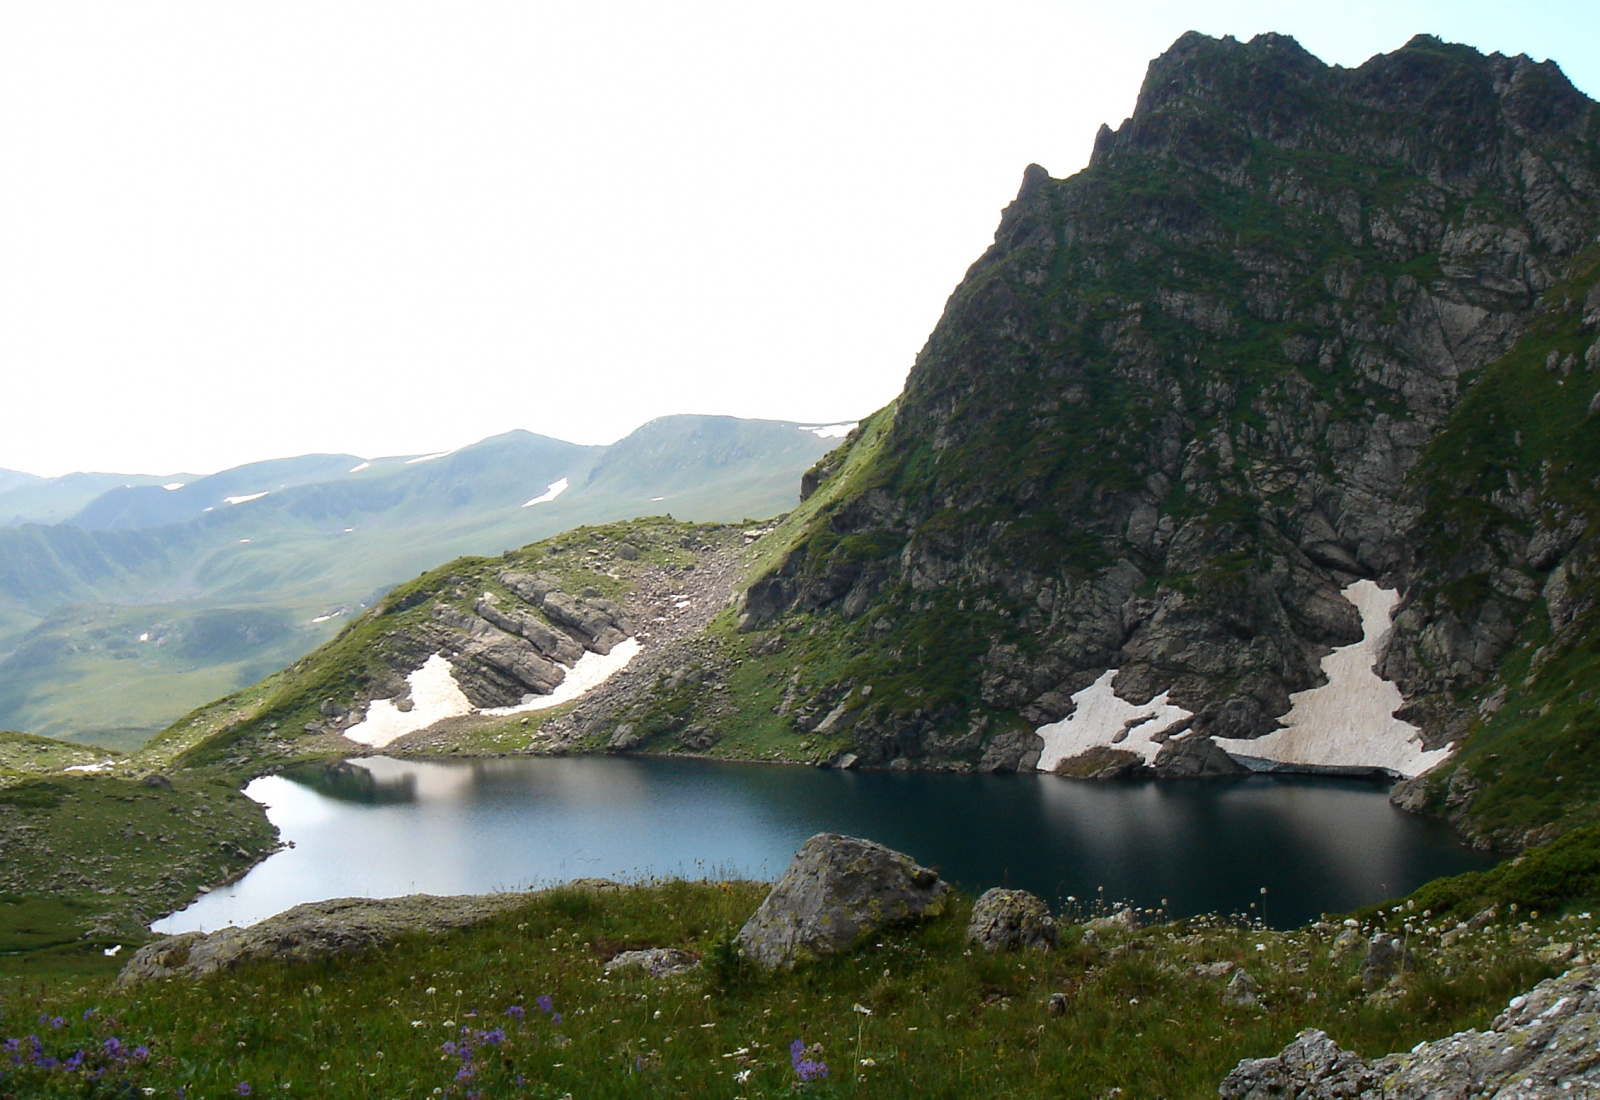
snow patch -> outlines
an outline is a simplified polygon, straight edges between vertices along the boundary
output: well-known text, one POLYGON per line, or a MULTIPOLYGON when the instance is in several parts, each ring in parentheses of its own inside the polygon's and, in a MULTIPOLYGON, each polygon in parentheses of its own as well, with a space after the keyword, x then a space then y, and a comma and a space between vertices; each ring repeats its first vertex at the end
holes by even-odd
POLYGON ((148 642, 150 639, 150 634, 147 632, 140 634, 138 638, 138 642, 148 642))
POLYGON ((310 621, 315 624, 319 624, 333 619, 343 614, 342 610, 326 614, 314 618, 310 621))
POLYGON ((347 738, 370 747, 382 748, 398 738, 426 728, 436 722, 470 713, 473 708, 455 680, 450 663, 441 654, 435 653, 418 669, 406 677, 411 687, 412 710, 401 712, 391 700, 376 700, 371 703, 364 720, 343 733, 347 738))
POLYGON ((479 710, 470 703, 455 680, 451 665, 440 653, 433 654, 423 666, 406 677, 411 687, 412 710, 401 712, 391 700, 373 700, 363 721, 343 732, 346 738, 379 749, 406 735, 425 729, 437 722, 474 713, 502 716, 548 709, 578 699, 625 667, 642 649, 637 639, 629 638, 615 645, 607 656, 586 651, 566 673, 561 683, 549 695, 528 694, 515 706, 479 710))
POLYGON ((430 461, 445 457, 454 453, 454 449, 446 451, 420 456, 406 460, 404 464, 408 465, 421 463, 430 461))
POLYGON ((244 495, 225 497, 223 503, 230 505, 236 505, 253 501, 269 495, 270 490, 257 493, 244 495))
POLYGON ((174 491, 184 487, 185 483, 177 482, 163 484, 162 488, 167 491, 174 491))
POLYGON ((664 496, 659 496, 651 498, 651 502, 660 502, 666 499, 664 496))
POLYGON ((363 461, 358 465, 350 469, 347 473, 356 473, 368 469, 372 465, 370 461, 363 461))
POLYGON ((843 438, 858 426, 860 422, 848 422, 829 425, 815 426, 801 426, 799 430, 811 433, 823 439, 843 438))
POLYGON ((1400 593, 1382 589, 1372 580, 1361 580, 1344 589, 1343 594, 1360 612, 1363 629, 1362 641, 1336 649, 1322 661, 1328 684, 1291 695, 1291 709, 1281 720, 1284 727, 1257 739, 1217 739, 1217 744, 1232 754, 1291 764, 1382 768, 1409 777, 1426 772, 1452 755, 1453 747, 1424 751, 1418 728, 1393 716, 1404 702, 1398 686, 1381 678, 1373 667, 1387 637, 1400 593))
POLYGON ((563 477, 548 485, 546 492, 526 502, 521 507, 527 507, 550 502, 560 496, 569 486, 569 478, 563 477))
POLYGON ((66 767, 62 771, 69 772, 78 772, 93 773, 103 771, 109 769, 114 766, 114 761, 107 760, 98 763, 74 765, 66 767))
POLYGON ((1139 754, 1146 764, 1152 764, 1162 745, 1150 737, 1194 715, 1169 701, 1166 691, 1142 705, 1131 703, 1116 696, 1112 683, 1119 670, 1110 668, 1094 682, 1072 696, 1077 708, 1067 718, 1039 727, 1036 731, 1045 742, 1037 768, 1042 771, 1052 771, 1061 762, 1075 757, 1092 748, 1106 746, 1139 754))

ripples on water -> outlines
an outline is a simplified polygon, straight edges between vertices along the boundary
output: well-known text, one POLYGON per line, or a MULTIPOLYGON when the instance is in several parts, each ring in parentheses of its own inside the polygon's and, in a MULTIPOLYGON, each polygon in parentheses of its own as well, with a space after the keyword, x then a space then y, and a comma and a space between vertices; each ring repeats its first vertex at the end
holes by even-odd
POLYGON ((1093 783, 1042 775, 1004 776, 820 771, 812 768, 662 759, 597 757, 423 762, 371 757, 256 780, 246 788, 294 847, 271 857, 234 886, 217 890, 152 927, 163 933, 250 923, 302 902, 332 897, 472 893, 545 885, 581 877, 777 877, 801 842, 820 830, 867 837, 912 855, 973 893, 997 884, 1025 888, 1052 900, 1104 898, 1167 908, 1175 914, 1246 911, 1266 887, 1267 920, 1282 927, 1405 893, 1431 878, 1487 867, 1493 860, 1462 845, 1448 828, 1394 810, 1383 786, 1352 780, 1253 777, 1239 780, 1093 783))

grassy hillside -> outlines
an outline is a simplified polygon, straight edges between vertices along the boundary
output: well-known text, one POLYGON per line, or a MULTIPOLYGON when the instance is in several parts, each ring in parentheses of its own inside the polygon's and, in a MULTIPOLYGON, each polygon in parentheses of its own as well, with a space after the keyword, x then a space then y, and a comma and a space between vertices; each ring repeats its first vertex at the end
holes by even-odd
MULTIPOLYGON (((0 981, 0 1039, 37 1036, 44 1055, 64 1062, 79 1049, 108 1071, 104 1083, 203 1097, 288 1094, 591 1097, 722 1095, 838 1097, 1005 1097, 1210 1096, 1239 1058, 1275 1053, 1304 1026, 1323 1027, 1347 1048, 1372 1057, 1489 1020, 1511 996, 1558 969, 1537 954, 1549 938, 1592 951, 1597 932, 1589 919, 1494 925, 1444 947, 1439 930, 1417 929, 1410 941, 1420 965, 1392 987, 1364 991, 1356 974, 1360 953, 1332 950, 1337 925, 1280 934, 1217 921, 1155 923, 1143 930, 1071 928, 1056 952, 993 956, 964 947, 967 902, 923 928, 888 930, 858 952, 786 974, 759 975, 742 967, 723 945, 764 894, 757 883, 648 884, 609 892, 567 887, 531 897, 521 909, 462 933, 412 938, 363 956, 306 964, 258 963, 196 984, 180 981, 120 991, 97 979, 0 981), (604 972, 603 963, 621 949, 673 945, 700 955, 703 967, 677 979, 604 972), (1246 967, 1261 988, 1258 1004, 1233 1006, 1220 1001, 1229 965, 1246 967), (110 1038, 141 1056, 106 1058, 110 1038), (1051 994, 1063 995, 1062 1015, 1045 1011, 1051 994), (803 1083, 794 1063, 802 1056, 814 1064, 803 1083)), ((82 1095, 82 1072, 2 1066, 0 1082, 38 1096, 82 1095)))

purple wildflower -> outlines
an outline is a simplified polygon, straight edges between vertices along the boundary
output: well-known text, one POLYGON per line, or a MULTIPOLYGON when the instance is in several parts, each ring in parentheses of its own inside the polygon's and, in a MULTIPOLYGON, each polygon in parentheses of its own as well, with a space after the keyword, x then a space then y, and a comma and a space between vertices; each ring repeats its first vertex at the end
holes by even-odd
POLYGON ((516 1020, 522 1020, 525 1015, 525 1008, 521 1005, 513 1005, 507 1008, 505 1014, 516 1020))
POLYGON ((551 1017, 553 1024, 560 1025, 563 1021, 563 1015, 560 1013, 553 1013, 551 1017))
POLYGON ((828 1076, 828 1068, 826 1064, 806 1057, 806 1048, 803 1040, 797 1038, 790 1044, 791 1062, 794 1070, 803 1083, 828 1076))
POLYGON ((91 1007, 84 1010, 82 1016, 83 1019, 87 1021, 95 1014, 97 1010, 91 1007))
POLYGON ((456 1081, 463 1081, 472 1079, 478 1073, 476 1068, 472 1063, 468 1062, 463 1064, 455 1076, 456 1081))
POLYGON ((235 1090, 238 1095, 243 1096, 248 1096, 252 1094, 252 1089, 249 1083, 241 1080, 237 1085, 235 1090))
POLYGON ((547 995, 541 995, 537 1000, 537 1006, 540 1011, 547 1014, 551 1012, 553 1006, 553 1002, 551 997, 547 995))
POLYGON ((142 1062, 148 1059, 150 1051, 147 1045, 142 1044, 135 1047, 131 1052, 131 1056, 134 1060, 142 1062))
POLYGON ((80 1049, 76 1051, 68 1058, 64 1064, 65 1068, 71 1071, 76 1071, 81 1067, 87 1056, 85 1051, 80 1049))
POLYGON ((49 1026, 53 1029, 59 1029, 64 1025, 65 1021, 63 1017, 59 1016, 55 1016, 49 1019, 49 1026))

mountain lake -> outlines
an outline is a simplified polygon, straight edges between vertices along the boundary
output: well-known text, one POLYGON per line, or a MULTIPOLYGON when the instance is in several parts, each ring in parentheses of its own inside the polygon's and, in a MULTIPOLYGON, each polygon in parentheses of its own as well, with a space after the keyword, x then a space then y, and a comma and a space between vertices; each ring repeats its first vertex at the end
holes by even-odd
POLYGON ((292 846, 274 854, 233 885, 214 890, 152 927, 166 933, 252 923, 300 903, 336 897, 479 893, 544 886, 584 877, 777 878, 804 839, 823 830, 865 837, 910 854, 973 894, 1000 885, 1029 889, 1055 904, 1093 911, 1104 901, 1165 908, 1171 914, 1246 913, 1283 928, 1409 892, 1431 878, 1489 867, 1495 857, 1466 848, 1447 826, 1393 809, 1382 784, 1345 779, 1263 776, 1226 780, 1090 783, 1051 776, 829 771, 805 767, 674 759, 595 757, 416 761, 374 756, 257 779, 246 787, 292 846))

